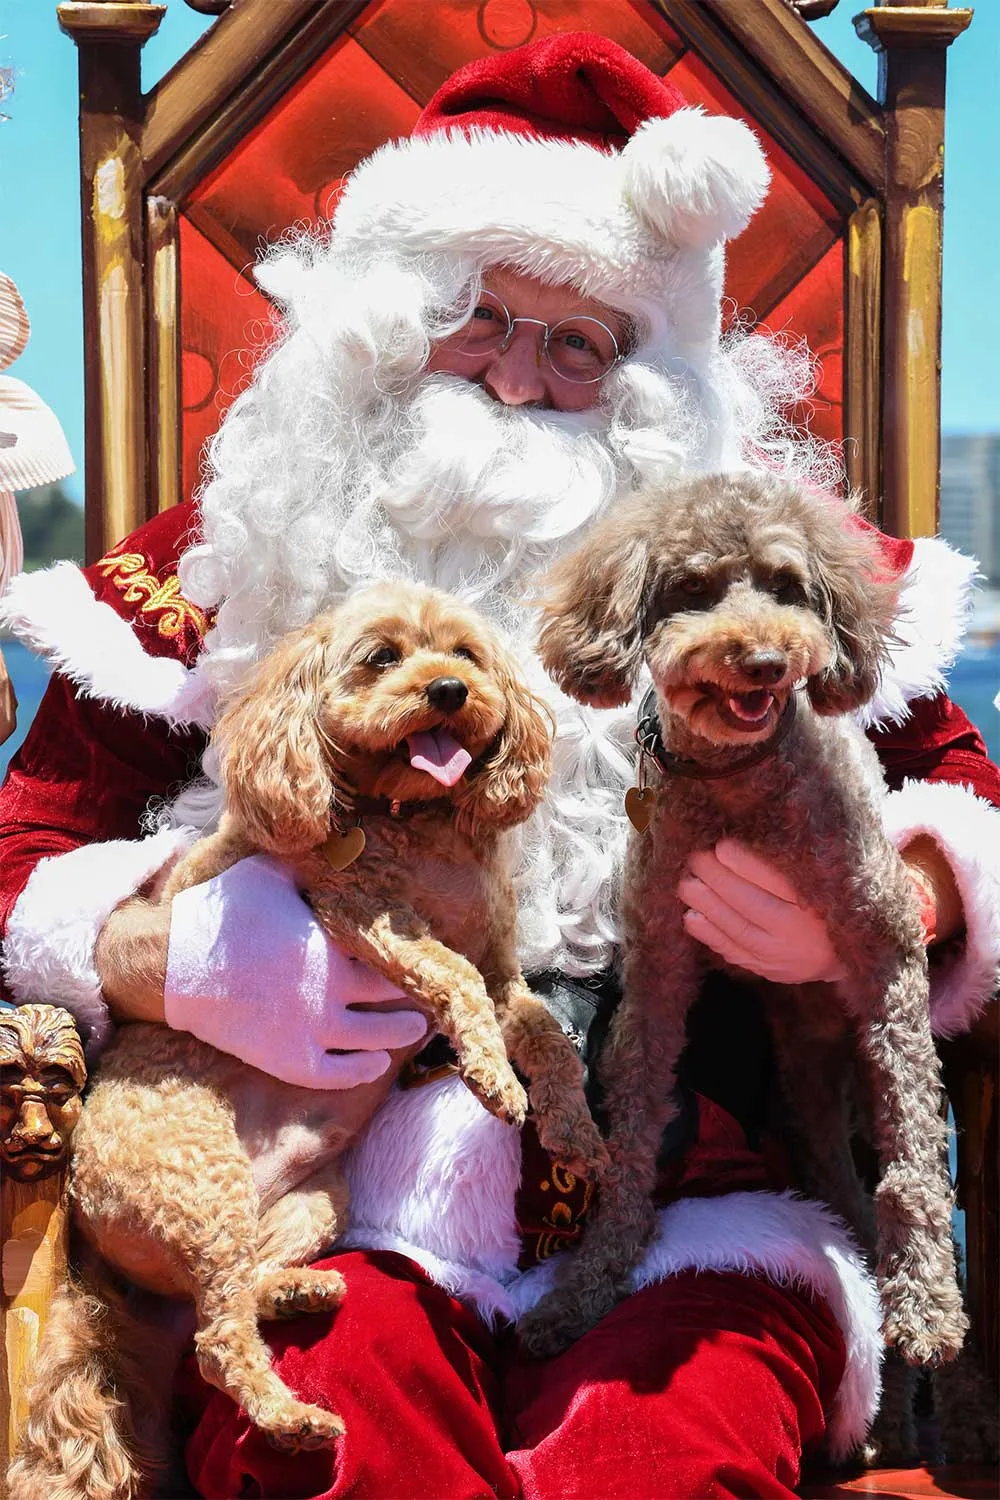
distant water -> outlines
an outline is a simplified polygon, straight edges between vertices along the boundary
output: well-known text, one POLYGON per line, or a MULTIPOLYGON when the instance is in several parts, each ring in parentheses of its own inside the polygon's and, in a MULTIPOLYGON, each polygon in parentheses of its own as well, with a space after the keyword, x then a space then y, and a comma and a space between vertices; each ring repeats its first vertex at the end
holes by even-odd
MULTIPOLYGON (((1000 644, 990 649, 968 650, 953 669, 950 686, 951 694, 982 732, 993 760, 1000 762, 1000 714, 992 703, 1000 688, 1000 644)), ((19 700, 18 727, 13 737, 0 748, 0 776, 5 774, 9 760, 21 743, 37 708, 46 685, 48 673, 43 663, 18 642, 2 643, 3 653, 19 700)))

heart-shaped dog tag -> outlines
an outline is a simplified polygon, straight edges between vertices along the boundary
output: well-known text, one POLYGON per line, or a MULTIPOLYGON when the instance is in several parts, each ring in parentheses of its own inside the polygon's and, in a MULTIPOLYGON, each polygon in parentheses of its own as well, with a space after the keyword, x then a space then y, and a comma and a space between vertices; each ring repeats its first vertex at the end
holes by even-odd
POLYGON ((366 836, 361 826, 355 826, 343 834, 333 831, 321 847, 322 853, 334 871, 339 872, 345 869, 359 857, 366 845, 366 836))
POLYGON ((649 827, 655 803, 655 791, 651 788, 630 787, 625 796, 625 811, 632 826, 640 833, 645 833, 649 827))

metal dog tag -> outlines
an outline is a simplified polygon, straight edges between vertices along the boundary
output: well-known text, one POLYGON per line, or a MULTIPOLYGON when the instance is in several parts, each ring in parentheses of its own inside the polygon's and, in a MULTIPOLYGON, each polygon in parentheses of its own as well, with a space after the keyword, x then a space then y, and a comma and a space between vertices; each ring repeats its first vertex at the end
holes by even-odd
POLYGON ((624 805, 627 817, 634 828, 640 833, 644 833, 648 830, 655 804, 655 790, 650 787, 630 787, 626 793, 624 805))
POLYGON ((355 826, 344 834, 334 831, 320 848, 322 853, 334 871, 339 872, 345 869, 360 856, 366 846, 366 836, 361 826, 355 826))

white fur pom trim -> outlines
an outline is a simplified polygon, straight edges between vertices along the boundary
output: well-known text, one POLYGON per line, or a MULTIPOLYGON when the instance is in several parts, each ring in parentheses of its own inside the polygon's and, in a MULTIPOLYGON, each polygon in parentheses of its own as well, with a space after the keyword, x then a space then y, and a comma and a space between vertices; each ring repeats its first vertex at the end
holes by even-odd
MULTIPOLYGON (((683 1199, 660 1212, 658 1234, 630 1279, 634 1291, 685 1271, 730 1271, 761 1277, 777 1285, 808 1289, 826 1303, 845 1337, 847 1356, 845 1370, 828 1422, 828 1447, 833 1460, 846 1459, 865 1437, 877 1410, 881 1387, 881 1314, 876 1286, 843 1222, 821 1205, 786 1193, 732 1193, 718 1198, 683 1199)), ((518 1317, 535 1304, 556 1281, 560 1257, 554 1257, 523 1275, 508 1293, 518 1317)))
POLYGON ((700 107, 677 110, 671 117, 650 119, 639 127, 622 152, 623 191, 634 212, 658 234, 677 247, 703 248, 740 234, 765 198, 771 175, 764 153, 755 135, 742 121, 728 117, 707 115, 700 107))
POLYGON ((515 1216, 515 1198, 521 1171, 520 1133, 487 1113, 457 1076, 421 1088, 393 1090, 359 1142, 344 1158, 351 1195, 351 1228, 342 1242, 348 1248, 392 1249, 419 1263, 437 1284, 474 1304, 485 1319, 510 1315, 504 1285, 515 1273, 521 1246, 515 1216))
POLYGON ((970 787, 951 783, 907 781, 899 791, 888 794, 882 807, 885 829, 892 842, 900 849, 923 833, 933 838, 951 866, 962 902, 967 934, 960 953, 931 967, 931 1017, 934 1034, 947 1038, 968 1029, 1000 986, 1000 809, 976 796, 970 787))
POLYGON ((84 1030, 88 1056, 97 1055, 112 1025, 94 964, 94 948, 99 932, 114 908, 141 888, 171 857, 192 843, 191 829, 167 829, 145 840, 96 843, 39 861, 11 912, 4 941, 3 964, 7 981, 17 1001, 58 1004, 70 1011, 84 1030))
POLYGON ((906 573, 895 631, 899 639, 892 648, 876 694, 857 716, 863 725, 904 722, 908 715, 907 703, 917 698, 936 695, 946 688, 947 675, 958 654, 968 626, 978 568, 977 561, 956 551, 940 538, 922 538, 915 541, 912 561, 906 573))
POLYGON ((82 693, 122 708, 164 717, 174 723, 210 723, 200 675, 174 660, 146 655, 130 624, 105 603, 96 599, 83 573, 73 563, 61 562, 46 570, 16 576, 0 604, 0 624, 47 661, 53 669, 68 677, 82 693))

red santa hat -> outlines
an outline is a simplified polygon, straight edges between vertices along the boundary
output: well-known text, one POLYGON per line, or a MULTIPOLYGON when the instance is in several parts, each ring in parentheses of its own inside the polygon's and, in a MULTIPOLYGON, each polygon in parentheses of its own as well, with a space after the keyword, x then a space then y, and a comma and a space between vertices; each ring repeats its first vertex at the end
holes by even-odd
POLYGON ((672 352, 690 357, 716 344, 724 242, 742 230, 765 196, 770 174, 759 141, 743 122, 687 106, 678 91, 612 41, 590 33, 565 33, 467 64, 446 81, 426 106, 409 139, 389 143, 359 165, 346 183, 334 218, 334 244, 374 251, 383 243, 398 253, 459 255, 478 267, 502 263, 625 308, 652 301, 661 305, 672 333, 672 352))

